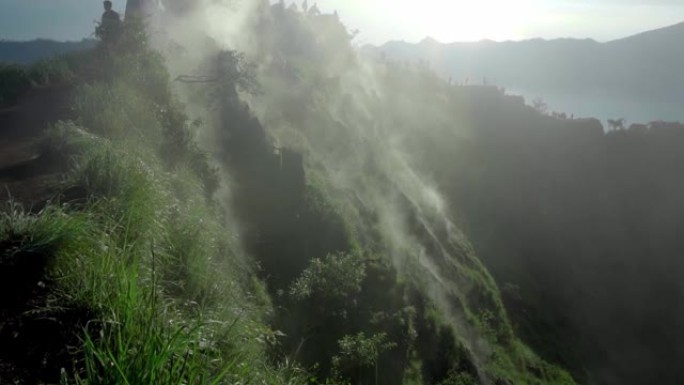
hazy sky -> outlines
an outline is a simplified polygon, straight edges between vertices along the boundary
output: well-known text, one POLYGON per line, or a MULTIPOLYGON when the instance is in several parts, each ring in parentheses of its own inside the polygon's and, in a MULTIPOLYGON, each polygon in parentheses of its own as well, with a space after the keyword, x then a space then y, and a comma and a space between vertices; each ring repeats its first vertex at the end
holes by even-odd
POLYGON ((319 0, 319 7, 325 10, 337 9, 348 26, 360 29, 362 42, 376 43, 394 39, 401 39, 414 42, 429 36, 443 42, 479 40, 483 39, 502 40, 542 37, 547 38, 565 37, 590 38, 603 41, 627 36, 636 33, 677 23, 684 21, 684 0, 419 0, 319 0))
MULTIPOLYGON (((381 43, 388 40, 405 40, 415 42, 429 36, 443 42, 487 39, 500 40, 540 37, 548 38, 563 37, 589 37, 599 40, 608 40, 684 21, 684 0, 398 0, 318 0, 319 8, 326 11, 338 10, 343 20, 350 28, 360 30, 357 43, 381 43)), ((100 0, 0 0, 0 39, 23 40, 41 37, 63 40, 78 40, 91 34, 94 28, 94 21, 100 17, 102 6, 100 0)), ((126 0, 113 0, 115 9, 123 12, 126 0)), ((310 5, 316 0, 309 0, 310 5)))

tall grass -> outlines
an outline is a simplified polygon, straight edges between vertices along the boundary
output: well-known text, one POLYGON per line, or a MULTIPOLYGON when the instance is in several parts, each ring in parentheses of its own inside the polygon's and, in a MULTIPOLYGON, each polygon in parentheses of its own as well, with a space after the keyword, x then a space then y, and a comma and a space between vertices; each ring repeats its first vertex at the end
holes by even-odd
POLYGON ((74 105, 75 112, 79 118, 78 123, 92 132, 103 137, 117 139, 132 138, 136 140, 148 139, 151 143, 160 141, 161 126, 155 114, 159 108, 152 101, 145 99, 135 87, 122 82, 84 84, 77 90, 74 105))
POLYGON ((78 384, 218 384, 235 366, 234 362, 224 362, 205 337, 206 326, 202 321, 184 318, 159 294, 153 270, 151 276, 141 272, 141 265, 127 255, 127 248, 112 248, 99 256, 94 264, 92 258, 71 274, 78 273, 82 280, 80 293, 90 293, 89 301, 100 309, 100 319, 91 321, 86 328, 83 340, 84 369, 74 374, 78 384))
POLYGON ((118 229, 113 233, 129 243, 144 239, 149 233, 158 229, 159 211, 163 209, 167 200, 163 188, 157 179, 158 175, 152 160, 145 159, 130 148, 122 148, 107 140, 100 140, 93 143, 82 153, 75 157, 74 167, 69 178, 70 184, 81 188, 91 201, 90 210, 113 220, 118 229))
MULTIPOLYGON (((64 374, 64 383, 89 384, 186 384, 251 383, 257 384, 304 383, 303 372, 291 366, 273 367, 267 361, 265 351, 274 333, 263 323, 269 301, 257 301, 248 284, 252 272, 237 259, 232 245, 225 240, 231 236, 220 223, 221 217, 202 195, 202 182, 189 170, 173 174, 165 172, 155 157, 128 141, 88 137, 71 125, 61 123, 53 133, 54 141, 65 143, 79 142, 80 153, 76 154, 67 185, 80 187, 89 198, 77 213, 66 208, 47 209, 45 213, 57 212, 67 223, 78 220, 78 228, 64 227, 67 235, 56 237, 57 232, 47 228, 43 243, 52 245, 55 261, 51 274, 58 285, 59 303, 83 305, 98 315, 85 326, 76 366, 64 374)), ((54 216, 44 217, 18 213, 16 221, 43 221, 57 226, 54 216)))
POLYGON ((49 205, 33 216, 21 205, 10 198, 0 210, 0 243, 13 246, 5 251, 5 257, 23 252, 38 252, 53 255, 56 251, 67 252, 75 252, 89 242, 89 232, 85 215, 69 215, 60 207, 49 205))
MULTIPOLYGON (((67 189, 82 196, 75 204, 50 203, 42 212, 32 214, 12 202, 0 215, 0 244, 11 239, 13 248, 39 249, 51 260, 46 273, 53 285, 48 306, 86 308, 91 319, 84 323, 79 346, 73 348, 74 365, 62 372, 62 384, 102 385, 307 384, 306 374, 294 365, 271 365, 265 352, 278 334, 266 325, 270 303, 265 291, 230 240, 232 235, 224 228, 218 205, 207 199, 218 186, 218 176, 192 137, 187 118, 172 95, 162 59, 142 45, 128 48, 106 63, 87 53, 73 57, 88 63, 74 67, 74 59, 65 61, 78 79, 87 79, 77 88, 73 108, 78 117, 75 122, 59 123, 45 136, 44 147, 72 159, 65 183, 67 189)), ((12 82, 22 85, 31 81, 50 82, 72 77, 61 61, 45 61, 32 71, 3 67, 12 82)), ((18 88, 13 83, 6 86, 8 92, 18 88)))

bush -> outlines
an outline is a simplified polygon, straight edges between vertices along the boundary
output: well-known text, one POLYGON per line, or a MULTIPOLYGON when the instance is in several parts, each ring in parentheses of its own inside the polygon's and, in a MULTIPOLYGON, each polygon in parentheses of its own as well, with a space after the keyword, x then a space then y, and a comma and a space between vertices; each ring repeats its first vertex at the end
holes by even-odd
POLYGON ((320 309, 321 313, 346 318, 348 310, 354 307, 357 296, 361 293, 363 281, 365 277, 365 267, 360 257, 354 254, 335 254, 327 256, 323 259, 313 259, 309 266, 291 286, 290 293, 295 300, 301 302, 305 301, 315 307, 320 309))
POLYGON ((333 364, 335 376, 345 378, 354 378, 356 383, 360 383, 363 378, 362 373, 363 369, 373 368, 375 375, 375 382, 377 385, 378 375, 378 362, 380 355, 384 352, 395 348, 397 344, 389 341, 386 333, 380 333, 368 337, 362 332, 357 334, 345 336, 339 341, 339 354, 333 357, 333 364))
POLYGON ((34 85, 44 85, 68 82, 74 79, 74 75, 69 67, 67 61, 60 57, 52 57, 54 58, 44 59, 39 61, 31 66, 28 71, 28 75, 34 85))
POLYGON ((152 164, 148 164, 136 154, 119 149, 110 142, 102 140, 92 144, 85 152, 77 156, 75 160, 75 166, 69 179, 70 184, 82 188, 92 204, 90 209, 96 212, 102 213, 114 219, 119 230, 113 234, 119 234, 124 242, 132 242, 139 239, 143 239, 151 232, 156 231, 158 222, 157 214, 162 209, 167 198, 160 193, 157 178, 152 164))
POLYGON ((111 139, 118 139, 131 138, 135 140, 141 140, 145 138, 153 142, 158 142, 161 134, 161 128, 155 113, 157 109, 155 105, 138 93, 136 89, 124 83, 117 82, 112 84, 104 83, 99 83, 92 85, 83 85, 77 90, 74 104, 75 112, 79 118, 78 123, 93 133, 111 139))
POLYGON ((58 57, 42 60, 27 68, 20 65, 0 62, 0 106, 7 106, 16 103, 21 94, 33 86, 45 85, 65 82, 73 80, 74 76, 69 67, 66 61, 58 57))
POLYGON ((17 65, 0 62, 0 106, 10 105, 16 102, 21 93, 31 86, 31 80, 29 75, 24 67, 17 65))
POLYGON ((0 242, 13 245, 11 249, 5 251, 5 257, 11 254, 26 252, 39 252, 54 255, 57 250, 69 250, 80 243, 88 234, 83 218, 79 216, 68 215, 63 209, 55 206, 48 206, 33 216, 19 204, 10 199, 0 211, 0 242))
POLYGON ((162 284, 170 295, 188 301, 193 301, 202 307, 209 306, 215 306, 220 300, 219 296, 220 292, 216 282, 213 278, 219 279, 223 277, 217 277, 215 269, 219 267, 214 259, 218 254, 215 235, 207 222, 199 215, 190 215, 178 212, 173 215, 167 223, 165 235, 163 242, 164 250, 164 260, 160 276, 162 280, 162 284))

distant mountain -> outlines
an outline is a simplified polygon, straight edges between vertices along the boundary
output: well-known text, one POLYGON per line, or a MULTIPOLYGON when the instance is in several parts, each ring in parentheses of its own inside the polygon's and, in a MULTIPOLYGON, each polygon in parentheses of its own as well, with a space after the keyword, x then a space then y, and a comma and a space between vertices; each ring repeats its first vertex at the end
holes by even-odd
POLYGON ((22 64, 30 64, 44 58, 56 55, 64 54, 91 48, 95 46, 96 40, 85 39, 78 42, 60 42, 43 39, 38 39, 31 41, 0 41, 0 62, 8 62, 22 64))
MULTIPOLYGON (((455 43, 443 44, 429 38, 417 44, 401 42, 390 42, 378 47, 368 46, 363 48, 366 54, 383 56, 391 60, 420 62, 459 83, 481 84, 485 82, 525 93, 531 96, 556 97, 560 100, 570 97, 580 97, 589 100, 625 99, 623 113, 628 113, 637 106, 652 110, 651 118, 684 118, 677 116, 680 108, 674 104, 684 99, 684 51, 681 44, 684 39, 684 23, 604 43, 588 39, 563 39, 549 40, 535 39, 516 42, 511 41, 503 42, 483 41, 471 43, 455 43), (658 108, 672 103, 672 108, 658 108)), ((604 108, 614 114, 623 112, 618 108, 604 108)), ((587 109, 587 113, 602 113, 597 109, 587 109)), ((580 99, 573 103, 559 103, 581 106, 580 99)))

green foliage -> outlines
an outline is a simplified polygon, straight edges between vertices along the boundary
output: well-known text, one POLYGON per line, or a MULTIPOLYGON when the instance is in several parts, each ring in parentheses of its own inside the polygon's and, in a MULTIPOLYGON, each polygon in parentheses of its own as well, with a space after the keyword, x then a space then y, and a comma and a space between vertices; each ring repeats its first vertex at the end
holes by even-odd
POLYGON ((122 82, 135 87, 146 99, 157 104, 159 108, 172 107, 171 103, 173 99, 170 88, 169 75, 164 64, 163 56, 154 51, 147 50, 143 51, 135 51, 132 53, 125 52, 118 56, 113 57, 110 62, 109 71, 105 76, 110 76, 118 82, 122 82))
POLYGON ((44 59, 37 62, 28 69, 28 74, 33 84, 38 85, 59 84, 72 81, 74 80, 74 75, 69 66, 67 61, 60 57, 51 57, 53 58, 44 59))
POLYGON ((214 305, 221 300, 219 290, 215 283, 221 276, 216 273, 218 268, 225 267, 216 263, 214 257, 218 254, 216 238, 221 234, 211 229, 212 223, 204 220, 206 213, 186 213, 176 212, 171 214, 166 226, 167 229, 163 243, 165 251, 162 258, 166 259, 163 264, 163 269, 160 273, 160 280, 167 292, 175 297, 188 301, 193 301, 202 307, 214 305))
POLYGON ((129 241, 136 239, 144 239, 147 232, 154 228, 156 219, 156 214, 163 206, 166 197, 160 194, 157 186, 159 182, 156 178, 153 167, 134 153, 130 153, 107 141, 100 141, 95 143, 82 154, 76 158, 74 169, 70 178, 70 184, 83 188, 87 197, 97 197, 95 204, 92 208, 106 213, 110 216, 116 218, 119 226, 128 230, 123 236, 127 237, 129 241))
POLYGON ((276 376, 275 372, 262 375, 254 368, 238 362, 241 353, 221 351, 219 342, 236 323, 233 319, 222 322, 191 318, 183 314, 157 290, 154 254, 145 256, 145 251, 138 246, 118 242, 117 232, 129 232, 116 226, 112 217, 103 224, 101 214, 91 217, 88 212, 77 213, 55 206, 50 206, 35 215, 29 214, 15 203, 9 203, 0 214, 0 243, 5 249, 4 260, 14 255, 26 257, 31 254, 40 254, 50 259, 49 278, 58 284, 49 306, 64 307, 80 304, 94 310, 98 317, 84 324, 83 346, 76 350, 82 359, 74 361, 75 366, 62 373, 64 383, 86 384, 217 384, 225 378, 237 379, 276 376), (145 263, 151 257, 152 265, 145 263))
MULTIPOLYGON (((222 361, 223 369, 215 368, 215 360, 219 355, 211 349, 204 334, 208 330, 200 323, 185 324, 182 317, 167 314, 170 309, 158 308, 160 299, 154 286, 143 286, 138 282, 139 276, 135 267, 128 268, 116 262, 109 265, 115 278, 114 286, 106 288, 110 295, 106 302, 99 304, 105 309, 102 320, 88 324, 84 342, 85 370, 82 374, 76 372, 76 383, 95 384, 218 384, 233 367, 234 363, 229 361, 222 361)), ((116 260, 126 259, 126 256, 115 256, 116 260)))
POLYGON ((25 253, 39 253, 48 257, 53 257, 57 250, 74 252, 79 250, 82 245, 89 243, 88 239, 89 233, 86 217, 82 215, 70 215, 60 208, 53 206, 48 206, 33 216, 21 205, 11 200, 6 202, 0 211, 0 243, 6 246, 4 258, 25 253))
POLYGON ((31 82, 30 77, 25 68, 19 65, 4 63, 0 62, 0 106, 9 105, 15 102, 21 93, 30 86, 31 82))
POLYGON ((167 167, 176 170, 185 166, 194 172, 202 181, 207 198, 211 198, 218 189, 220 184, 218 168, 212 164, 206 152, 202 150, 195 140, 193 132, 201 128, 201 122, 195 121, 192 128, 188 124, 188 117, 182 112, 182 106, 174 103, 169 108, 161 109, 159 119, 163 128, 163 137, 160 149, 160 157, 167 167))
POLYGON ((162 56, 148 47, 145 29, 138 21, 126 23, 121 37, 114 46, 100 47, 102 57, 86 58, 86 62, 100 62, 97 68, 89 69, 75 59, 71 60, 72 66, 80 66, 81 76, 95 78, 96 82, 84 85, 77 90, 74 104, 79 124, 98 135, 114 139, 126 138, 148 142, 148 147, 156 147, 162 160, 169 169, 190 168, 203 182, 206 196, 210 198, 219 186, 218 173, 206 154, 196 143, 193 131, 198 128, 189 126, 189 117, 183 112, 183 107, 172 94, 168 74, 162 56))
POLYGON ((474 377, 471 374, 462 372, 450 372, 449 377, 439 383, 439 385, 477 385, 478 383, 474 377))
POLYGON ((344 368, 353 367, 375 367, 381 354, 396 347, 396 343, 390 342, 386 333, 381 333, 368 337, 362 332, 355 335, 343 337, 339 342, 339 354, 333 357, 333 362, 336 370, 340 371, 344 368))
POLYGON ((357 296, 361 293, 361 284, 365 276, 365 270, 363 262, 359 256, 354 254, 336 254, 327 256, 323 259, 314 259, 309 266, 293 284, 290 289, 290 293, 296 301, 310 301, 325 308, 326 313, 346 317, 346 312, 356 300, 357 296))
MULTIPOLYGON (((74 180, 85 186, 90 199, 87 208, 86 241, 73 248, 62 245, 53 249, 57 261, 51 274, 59 284, 59 301, 85 304, 96 311, 98 317, 87 324, 80 353, 83 357, 83 366, 65 374, 65 382, 72 378, 78 384, 176 384, 185 383, 210 384, 248 379, 275 384, 287 378, 293 383, 301 383, 301 373, 294 369, 273 369, 266 364, 261 337, 270 333, 260 325, 258 309, 253 309, 244 287, 239 285, 239 277, 249 272, 240 268, 235 260, 217 264, 215 257, 223 246, 219 239, 219 226, 214 216, 206 210, 204 200, 186 196, 182 199, 164 198, 168 202, 176 202, 171 210, 159 210, 160 194, 150 195, 149 187, 168 189, 173 183, 157 179, 160 172, 154 163, 148 165, 133 151, 120 149, 126 142, 93 140, 77 162, 74 180)), ((201 191, 201 187, 186 187, 192 190, 201 191)))
POLYGON ((5 106, 10 105, 16 102, 21 94, 33 86, 40 86, 65 83, 73 80, 74 76, 69 67, 66 61, 59 57, 55 57, 39 61, 31 66, 25 67, 20 65, 0 62, 0 106, 5 106))
POLYGON ((75 112, 79 118, 78 123, 92 132, 103 137, 122 139, 127 137, 136 139, 149 138, 158 140, 161 132, 160 124, 154 113, 155 105, 141 94, 133 87, 123 82, 101 83, 81 86, 77 92, 74 103, 75 112))
POLYGON ((93 384, 216 384, 221 383, 304 384, 309 376, 294 363, 272 365, 265 354, 280 333, 265 326, 265 319, 272 309, 270 299, 226 229, 219 206, 209 199, 218 186, 217 172, 194 139, 193 130, 183 108, 171 94, 168 73, 160 56, 149 49, 143 27, 128 23, 115 44, 104 45, 92 52, 75 54, 62 60, 44 61, 31 70, 3 65, 0 83, 10 93, 24 86, 75 80, 78 84, 74 100, 75 122, 56 122, 40 144, 45 153, 55 153, 72 160, 64 186, 69 205, 51 205, 34 216, 13 205, 0 216, 0 244, 18 258, 37 252, 49 266, 45 278, 54 283, 48 305, 59 309, 80 306, 88 309, 88 318, 83 320, 80 346, 69 347, 74 366, 64 368, 62 383, 93 384))
POLYGON ((55 154, 63 158, 66 157, 76 158, 78 154, 82 154, 89 148, 98 143, 98 139, 76 124, 72 121, 59 121, 45 130, 39 144, 42 154, 55 154))
MULTIPOLYGON (((407 164, 394 162, 399 155, 382 150, 384 143, 350 154, 342 144, 352 130, 366 131, 349 147, 358 147, 386 134, 372 116, 389 114, 369 85, 343 78, 356 63, 345 28, 335 19, 287 11, 285 23, 299 36, 290 42, 278 22, 264 25, 279 46, 266 52, 279 60, 263 60, 282 74, 283 96, 294 107, 284 112, 287 125, 300 129, 301 149, 273 148, 268 134, 239 97, 241 92, 253 97, 263 91, 256 80, 258 68, 237 51, 222 51, 206 62, 201 75, 176 78, 183 83, 205 83, 207 111, 219 121, 220 156, 236 177, 234 209, 244 214, 247 249, 259 257, 267 285, 258 280, 227 228, 219 205, 210 200, 219 185, 218 172, 196 142, 194 132, 203 127, 192 121, 171 91, 169 74, 160 55, 149 48, 144 27, 136 21, 127 22, 116 39, 107 39, 96 51, 37 66, 35 72, 7 72, 33 83, 60 82, 74 75, 78 83, 74 105, 76 123, 58 123, 45 140, 45 147, 74 156, 68 184, 85 198, 66 207, 50 208, 38 215, 19 214, 11 227, 24 230, 6 235, 24 247, 44 250, 54 262, 49 274, 56 283, 54 305, 80 304, 93 311, 74 355, 74 367, 65 371, 64 382, 83 384, 212 384, 216 383, 299 384, 317 382, 297 365, 304 365, 329 383, 382 384, 407 383, 476 384, 480 371, 495 382, 572 384, 567 373, 541 360, 516 340, 494 283, 468 247, 440 216, 429 216, 434 207, 420 204, 429 192, 403 183, 421 184, 407 164), (434 274, 412 281, 413 271, 395 271, 402 258, 417 260, 416 271, 429 257, 447 284, 431 285, 434 274), (346 191, 350 173, 371 169, 346 191), (317 158, 312 144, 325 143, 325 157, 317 158), (323 27, 332 33, 314 37, 315 27, 323 27), (429 302, 437 287, 446 289, 434 296, 444 301, 429 302), (340 162, 355 161, 348 174, 340 162), (393 172, 406 168, 409 172, 395 179, 393 172), (55 223, 55 229, 40 221, 42 217, 55 223), (292 102, 291 87, 300 98, 292 102)), ((384 73, 412 91, 403 101, 404 90, 391 81, 385 89, 403 112, 384 124, 408 134, 427 114, 454 101, 430 71, 386 68, 384 73), (404 108, 423 98, 431 105, 423 109, 404 108)), ((453 126, 449 113, 442 118, 453 126)))
POLYGON ((368 337, 362 332, 355 335, 348 335, 343 337, 339 342, 339 353, 332 358, 333 370, 333 378, 345 383, 345 379, 350 379, 357 383, 365 382, 364 379, 370 377, 365 373, 368 368, 373 371, 373 380, 376 385, 380 379, 379 376, 379 359, 381 354, 397 347, 397 344, 389 341, 387 335, 383 333, 376 334, 368 337))

